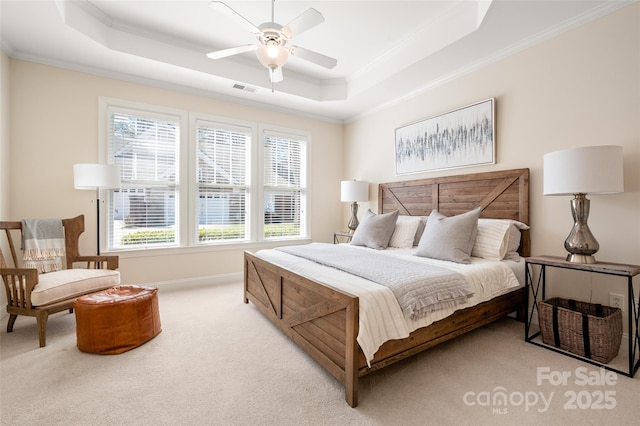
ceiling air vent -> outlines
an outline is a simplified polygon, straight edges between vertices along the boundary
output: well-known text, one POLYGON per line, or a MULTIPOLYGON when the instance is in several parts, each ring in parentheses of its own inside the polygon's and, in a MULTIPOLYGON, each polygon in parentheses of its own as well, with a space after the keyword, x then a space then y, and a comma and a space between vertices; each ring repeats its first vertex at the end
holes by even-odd
POLYGON ((256 89, 255 87, 248 86, 238 83, 234 83, 233 88, 236 89, 248 92, 253 93, 257 90, 256 89))

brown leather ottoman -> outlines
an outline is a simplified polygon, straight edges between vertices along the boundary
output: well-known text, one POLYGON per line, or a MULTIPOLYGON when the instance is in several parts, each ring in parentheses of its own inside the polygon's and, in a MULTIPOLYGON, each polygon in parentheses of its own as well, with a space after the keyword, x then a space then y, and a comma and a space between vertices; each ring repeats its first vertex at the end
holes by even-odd
POLYGON ((77 346, 80 351, 101 354, 118 354, 135 348, 155 337, 161 332, 161 326, 159 314, 157 288, 128 285, 119 285, 103 291, 79 297, 74 301, 74 308, 76 321, 77 346))

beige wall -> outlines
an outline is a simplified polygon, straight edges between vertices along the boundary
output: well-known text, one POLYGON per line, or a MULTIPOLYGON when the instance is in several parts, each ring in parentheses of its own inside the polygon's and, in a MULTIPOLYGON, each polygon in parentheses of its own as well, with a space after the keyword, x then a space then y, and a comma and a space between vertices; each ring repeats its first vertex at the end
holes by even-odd
MULTIPOLYGON (((327 211, 339 212, 341 208, 339 193, 342 165, 342 125, 324 122, 162 89, 11 59, 11 192, 7 217, 16 220, 27 217, 68 217, 81 213, 85 214, 86 231, 81 240, 81 250, 86 254, 95 253, 95 193, 91 191, 78 191, 73 188, 73 163, 96 162, 98 158, 98 97, 103 96, 181 109, 189 111, 303 130, 311 132, 311 188, 313 192, 311 203, 311 221, 312 239, 319 241, 331 241, 333 231, 339 227, 341 219, 339 214, 331 215, 327 211)), ((242 250, 258 248, 253 245, 224 249, 200 249, 152 251, 148 250, 141 253, 122 253, 120 259, 122 278, 125 283, 150 283, 242 273, 242 250)))
POLYGON ((10 126, 9 106, 10 100, 10 59, 0 50, 0 217, 4 217, 8 212, 9 182, 9 156, 10 126))
MULTIPOLYGON (((345 176, 356 177, 373 182, 382 182, 525 167, 530 169, 530 199, 532 254, 565 255, 563 243, 573 224, 569 205, 571 197, 542 196, 542 162, 544 153, 566 148, 590 145, 623 145, 625 192, 621 194, 592 196, 589 224, 601 247, 596 259, 635 264, 640 264, 640 24, 640 4, 635 4, 488 66, 385 110, 345 126, 344 147, 345 176), (497 146, 497 165, 467 168, 397 177, 394 171, 394 128, 490 97, 496 98, 497 146)), ((593 289, 593 298, 608 304, 608 291, 614 291, 626 295, 626 283, 620 279, 611 281, 601 276, 571 273, 560 276, 556 281, 563 281, 564 296, 588 300, 593 289)), ((372 187, 371 195, 377 198, 377 191, 372 187)), ((375 210, 377 199, 369 203, 375 210)))
POLYGON ((5 217, 8 213, 9 185, 9 163, 10 123, 10 104, 10 59, 0 50, 0 218, 5 217))
MULTIPOLYGON (((0 220, 7 217, 9 209, 9 152, 10 130, 9 108, 10 96, 10 69, 9 64, 11 60, 0 50, 0 220)), ((6 305, 6 296, 4 290, 0 290, 0 306, 6 305)), ((5 254, 7 249, 5 245, 0 245, 0 250, 1 248, 5 254)), ((0 238, 0 244, 4 244, 2 238, 0 238)))

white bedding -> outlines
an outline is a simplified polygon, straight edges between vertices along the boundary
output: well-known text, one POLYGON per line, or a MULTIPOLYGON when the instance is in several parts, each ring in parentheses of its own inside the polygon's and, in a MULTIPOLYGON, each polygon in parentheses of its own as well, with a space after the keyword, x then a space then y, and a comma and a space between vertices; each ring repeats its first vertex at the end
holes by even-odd
MULTIPOLYGON (((415 248, 410 249, 388 249, 380 252, 390 256, 400 256, 411 261, 441 266, 460 273, 464 276, 474 293, 467 303, 452 308, 434 312, 415 321, 405 318, 392 292, 389 288, 333 268, 323 266, 308 260, 276 250, 262 250, 255 253, 258 257, 335 288, 359 297, 359 331, 357 340, 369 364, 379 347, 388 340, 407 338, 411 332, 448 316, 457 310, 473 306, 523 285, 524 261, 493 261, 472 257, 472 264, 460 264, 414 256, 415 248)), ((372 250, 367 248, 349 245, 357 256, 357 250, 372 250)))

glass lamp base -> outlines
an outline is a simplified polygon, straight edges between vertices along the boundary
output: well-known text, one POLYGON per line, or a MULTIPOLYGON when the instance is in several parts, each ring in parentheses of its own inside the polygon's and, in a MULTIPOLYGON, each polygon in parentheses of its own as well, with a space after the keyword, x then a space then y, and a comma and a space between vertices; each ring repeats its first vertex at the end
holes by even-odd
POLYGON ((574 254, 568 254, 566 259, 568 262, 586 264, 595 264, 596 260, 594 256, 590 255, 574 254))
POLYGON ((572 229, 564 244, 565 249, 570 253, 567 257, 567 261, 575 263, 590 264, 596 263, 595 259, 593 256, 599 249, 599 245, 589 228, 587 222, 590 206, 590 200, 586 199, 586 194, 577 193, 571 203, 571 208, 574 224, 572 229))
POLYGON ((348 223, 348 228, 350 233, 354 233, 359 224, 358 217, 357 219, 358 206, 357 202, 353 202, 351 205, 351 217, 348 223))

